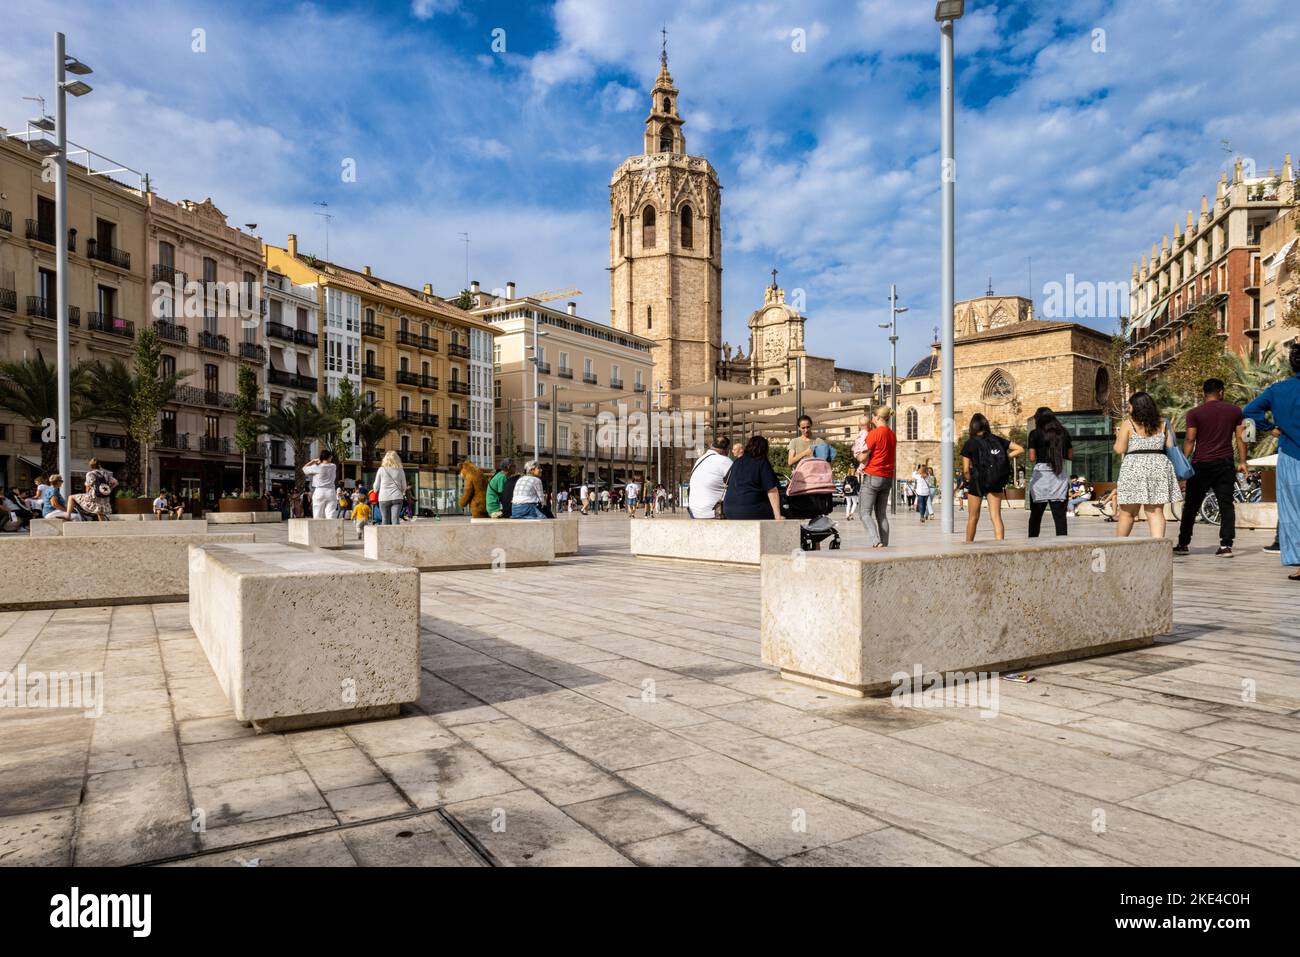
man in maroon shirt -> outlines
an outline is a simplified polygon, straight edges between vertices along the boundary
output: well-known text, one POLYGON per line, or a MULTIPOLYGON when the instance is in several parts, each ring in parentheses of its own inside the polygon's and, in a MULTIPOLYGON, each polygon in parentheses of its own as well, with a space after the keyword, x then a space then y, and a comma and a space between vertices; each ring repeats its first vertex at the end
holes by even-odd
POLYGON ((1187 482, 1178 542, 1174 549, 1174 554, 1188 554, 1196 517, 1207 494, 1212 492, 1218 500, 1221 514, 1219 557, 1231 557, 1235 531, 1234 483, 1238 472, 1245 474, 1247 454, 1243 437, 1243 412, 1237 405, 1224 401, 1224 382, 1211 377, 1203 385, 1204 402, 1187 413, 1183 450, 1194 466, 1195 473, 1187 482), (1234 468, 1234 444, 1237 452, 1237 463, 1234 468))

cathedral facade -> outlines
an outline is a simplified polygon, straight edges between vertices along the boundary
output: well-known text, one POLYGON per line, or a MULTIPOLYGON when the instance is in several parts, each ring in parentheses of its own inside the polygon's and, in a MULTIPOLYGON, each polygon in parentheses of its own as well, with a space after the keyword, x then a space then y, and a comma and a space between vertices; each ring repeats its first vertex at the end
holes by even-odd
POLYGON ((721 188, 716 172, 706 158, 687 155, 678 98, 664 55, 651 94, 650 112, 645 122, 643 153, 627 158, 615 171, 610 183, 610 236, 609 241, 611 326, 653 341, 654 379, 649 388, 673 389, 704 384, 717 375, 721 344, 722 300, 721 188))

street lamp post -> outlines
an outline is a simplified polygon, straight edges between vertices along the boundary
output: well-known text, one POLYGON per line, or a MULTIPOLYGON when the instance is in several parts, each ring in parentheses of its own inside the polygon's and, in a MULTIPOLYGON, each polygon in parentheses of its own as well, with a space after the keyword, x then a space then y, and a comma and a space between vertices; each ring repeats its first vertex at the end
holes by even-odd
MULTIPOLYGON (((891 347, 890 390, 891 419, 895 430, 899 428, 897 413, 897 379, 896 348, 898 340, 897 329, 897 315, 908 311, 907 307, 898 307, 896 285, 890 284, 890 322, 879 327, 890 330, 889 340, 891 347)), ((897 513, 897 446, 895 442, 894 461, 894 475, 890 495, 890 507, 892 515, 897 513)))
POLYGON ((67 73, 83 76, 93 72, 89 67, 66 54, 64 33, 58 32, 54 37, 55 79, 55 127, 56 147, 55 216, 57 340, 56 351, 57 373, 58 454, 59 470, 70 487, 72 482, 70 382, 71 376, 68 293, 67 161, 66 95, 82 96, 91 91, 91 87, 80 80, 67 81, 67 73))
POLYGON ((941 497, 941 532, 947 536, 954 531, 954 445, 955 433, 954 410, 954 301, 955 270, 954 263, 955 217, 954 52, 954 22, 964 14, 964 0, 938 0, 934 19, 940 24, 941 46, 940 66, 941 105, 941 316, 942 328, 941 351, 941 449, 940 475, 941 497))

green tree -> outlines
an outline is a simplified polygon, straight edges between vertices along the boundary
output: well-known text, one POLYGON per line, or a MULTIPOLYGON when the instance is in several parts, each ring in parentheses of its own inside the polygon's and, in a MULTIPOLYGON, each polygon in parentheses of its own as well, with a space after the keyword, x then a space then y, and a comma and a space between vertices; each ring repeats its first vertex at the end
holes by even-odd
POLYGON ((136 336, 134 356, 133 390, 131 394, 129 433, 140 446, 143 480, 138 486, 123 483, 138 490, 146 495, 149 488, 149 447, 160 412, 174 396, 176 384, 187 372, 163 376, 161 372, 161 341, 152 327, 146 325, 136 336))
POLYGON ((311 447, 314 442, 325 439, 335 427, 334 421, 324 413, 309 399, 296 399, 275 409, 260 422, 260 431, 288 442, 293 450, 295 469, 295 486, 305 485, 301 466, 311 458, 311 447))
POLYGON ((1194 312, 1189 324, 1189 333, 1184 339, 1178 355, 1169 369, 1166 376, 1169 391, 1183 401, 1191 404, 1199 401, 1204 380, 1212 377, 1227 380, 1232 371, 1229 357, 1218 334, 1214 310, 1204 306, 1194 312))
POLYGON ((353 444, 358 441, 359 427, 366 403, 356 391, 350 379, 345 377, 341 380, 337 395, 325 398, 324 413, 332 422, 326 442, 333 454, 342 478, 343 464, 352 457, 353 444))
POLYGON ((375 462, 378 448, 383 444, 387 436, 401 427, 402 420, 388 415, 374 403, 364 402, 360 408, 356 422, 356 438, 362 449, 362 470, 368 469, 375 462))
POLYGON ((460 308, 467 311, 474 307, 474 297, 470 290, 467 288, 461 291, 458 296, 453 302, 460 308))
POLYGON ((255 449, 260 434, 259 403, 256 375, 251 366, 245 363, 239 363, 237 392, 234 407, 236 418, 234 442, 241 454, 241 492, 247 488, 247 455, 255 449))
MULTIPOLYGON (((58 387, 56 366, 45 362, 43 355, 38 349, 35 358, 0 363, 0 407, 23 419, 31 426, 42 430, 41 453, 41 469, 44 476, 58 471, 58 448, 56 431, 46 427, 47 420, 58 422, 58 387)), ((71 419, 75 422, 85 418, 87 409, 83 404, 89 372, 84 362, 72 369, 70 381, 71 419)), ((71 483, 71 476, 65 476, 65 482, 71 483)))

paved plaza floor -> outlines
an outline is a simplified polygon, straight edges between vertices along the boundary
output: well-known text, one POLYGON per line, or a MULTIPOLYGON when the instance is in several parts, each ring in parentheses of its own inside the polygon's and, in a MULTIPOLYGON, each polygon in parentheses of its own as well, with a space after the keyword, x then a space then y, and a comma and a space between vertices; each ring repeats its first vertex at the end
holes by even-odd
MULTIPOLYGON (((1035 669, 1033 683, 1000 682, 996 717, 971 708, 907 708, 885 699, 854 700, 786 682, 759 661, 758 570, 631 558, 625 516, 582 518, 582 553, 549 566, 422 575, 422 695, 401 717, 324 730, 258 735, 236 722, 179 603, 0 613, 0 671, 103 672, 106 706, 97 719, 66 710, 0 708, 0 864, 361 865, 704 865, 1296 865, 1300 854, 1300 589, 1262 549, 1272 533, 1242 532, 1235 559, 1214 558, 1215 530, 1201 526, 1190 557, 1175 559, 1175 631, 1150 648, 1035 669)), ((939 541, 939 528, 902 513, 894 524, 896 544, 939 541)), ((1073 534, 1113 535, 1101 519, 1078 519, 1073 534)), ((864 533, 839 515, 847 549, 861 547, 864 533)), ((258 540, 284 540, 284 526, 256 526, 258 540)), ((1008 534, 1024 537, 1025 513, 1009 512, 1008 534)))

